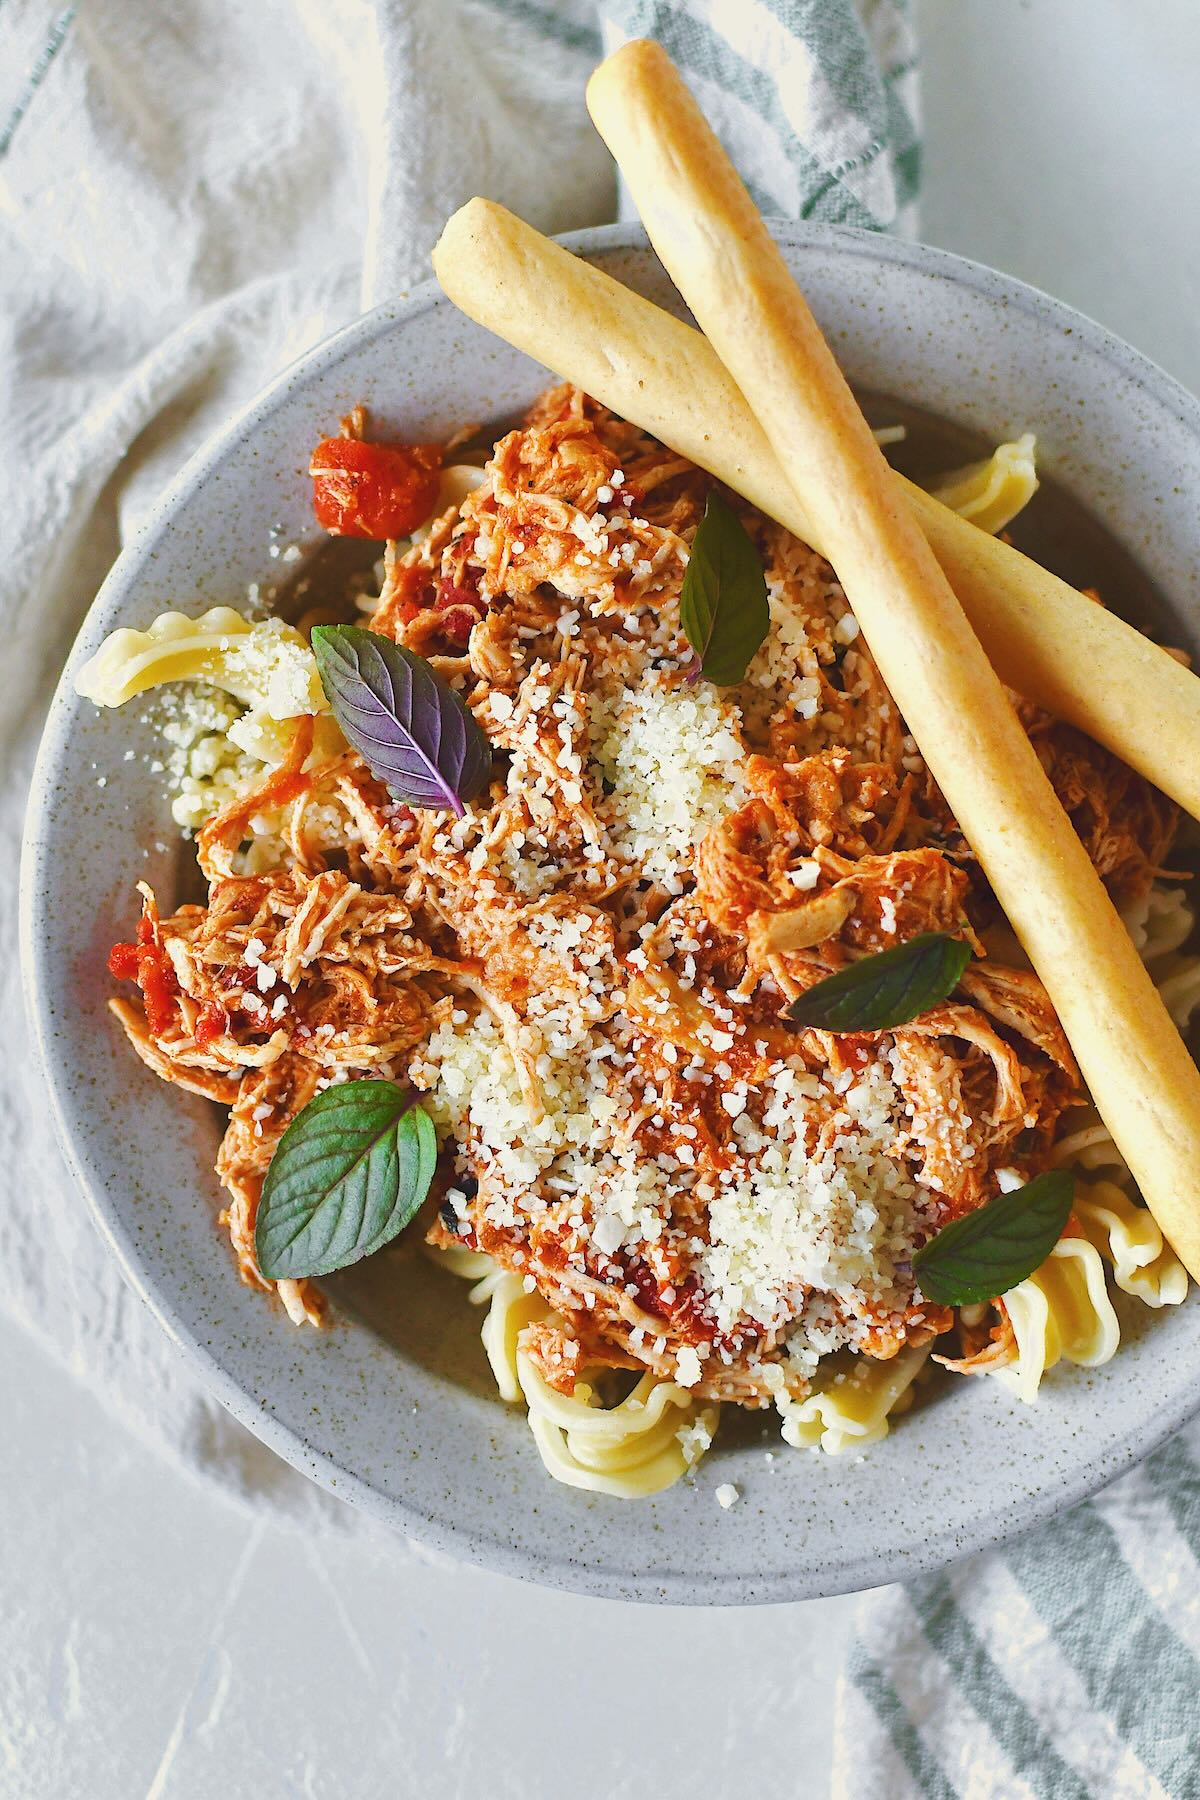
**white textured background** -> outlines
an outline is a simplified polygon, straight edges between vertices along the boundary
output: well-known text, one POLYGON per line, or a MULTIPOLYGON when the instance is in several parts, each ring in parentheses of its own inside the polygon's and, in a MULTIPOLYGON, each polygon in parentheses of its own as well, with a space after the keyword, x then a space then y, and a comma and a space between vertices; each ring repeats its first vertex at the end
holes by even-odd
MULTIPOLYGON (((386 1800, 478 1795, 598 1800, 651 1793, 659 1800, 747 1791, 807 1799, 827 1792, 833 1685, 854 1602, 834 1601, 742 1613, 647 1611, 547 1594, 435 1560, 381 1534, 308 1543, 283 1529, 254 1524, 114 1428, 98 1404, 8 1325, 0 1328, 0 1798, 9 1800, 386 1800)), ((1200 8, 1189 0, 921 0, 928 141, 924 236, 1034 282, 1112 326, 1185 382, 1200 390, 1200 106, 1200 8)))

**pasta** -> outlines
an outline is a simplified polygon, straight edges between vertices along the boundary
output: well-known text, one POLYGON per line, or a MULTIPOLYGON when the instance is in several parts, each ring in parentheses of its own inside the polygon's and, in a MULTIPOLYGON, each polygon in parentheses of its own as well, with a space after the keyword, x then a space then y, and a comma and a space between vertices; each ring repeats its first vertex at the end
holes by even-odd
POLYGON ((1200 1003, 1200 957, 1179 954, 1195 926, 1194 914, 1182 888, 1152 888, 1146 899, 1144 915, 1139 906, 1132 921, 1126 920, 1140 945, 1141 953, 1152 973, 1167 1010, 1176 1026, 1182 1031, 1187 1030, 1200 1003))
MULTIPOLYGON (((1147 888, 1124 912, 1124 923, 1156 983, 1176 1026, 1187 1029, 1200 998, 1200 956, 1178 954, 1195 928, 1195 918, 1183 887, 1156 885, 1147 888)), ((1052 1148, 1052 1167, 1079 1167, 1090 1172, 1110 1169, 1118 1182, 1129 1179, 1129 1171, 1108 1130, 1092 1106, 1064 1115, 1064 1127, 1052 1148)))
POLYGON ((1086 1367, 1097 1367, 1112 1358, 1120 1341, 1119 1325, 1108 1294, 1103 1263, 1097 1249, 1084 1238, 1067 1237, 1060 1240, 1041 1269, 1004 1295, 1004 1308, 1016 1342, 1017 1354, 1014 1363, 996 1370, 999 1379, 1012 1386, 1024 1402, 1034 1402, 1043 1375, 1061 1359, 1086 1367))
POLYGON ((518 1348, 517 1367, 522 1392, 529 1407, 530 1426, 546 1469, 556 1481, 619 1498, 642 1498, 670 1486, 691 1468, 709 1445, 717 1420, 717 1406, 699 1401, 676 1383, 644 1374, 630 1393, 613 1407, 604 1408, 587 1379, 577 1381, 571 1397, 552 1389, 528 1354, 518 1348))
POLYGON ((475 464, 456 464, 443 468, 432 519, 427 523, 415 529, 410 535, 410 542, 423 543, 435 528, 436 521, 448 511, 459 508, 466 497, 486 480, 486 471, 475 464))
POLYGON ((489 1306, 480 1335, 502 1399, 511 1404, 519 1403, 524 1396, 518 1366, 519 1339, 523 1330, 536 1321, 547 1317, 550 1309, 538 1289, 528 1292, 522 1278, 507 1271, 499 1270, 495 1275, 484 1278, 473 1291, 472 1298, 478 1301, 486 1300, 489 1306))
MULTIPOLYGON (((533 1321, 546 1318, 550 1310, 541 1296, 487 1257, 453 1246, 428 1253, 452 1272, 473 1281, 471 1302, 488 1306, 481 1336, 500 1396, 509 1405, 524 1402, 543 1463, 555 1480, 624 1498, 642 1497, 670 1485, 698 1462, 713 1441, 719 1408, 698 1403, 678 1384, 645 1375, 622 1401, 604 1408, 592 1386, 580 1380, 570 1398, 554 1391, 521 1348, 521 1335, 533 1321)), ((792 1400, 781 1377, 769 1385, 781 1416, 783 1440, 796 1448, 820 1449, 831 1456, 863 1449, 887 1436, 891 1419, 911 1406, 913 1384, 928 1360, 928 1346, 903 1352, 881 1364, 859 1358, 835 1359, 814 1391, 801 1401, 792 1400)))
MULTIPOLYGON (((492 785, 457 816, 396 805, 314 697, 315 660, 302 632, 173 615, 94 658, 82 686, 111 701, 169 682, 167 736, 187 766, 167 769, 208 885, 207 901, 163 917, 147 889, 138 945, 119 946, 113 972, 135 971, 142 1000, 114 1005, 135 1050, 155 1072, 231 1108, 217 1169, 230 1199, 224 1216, 243 1280, 278 1297, 297 1324, 321 1325, 325 1301, 311 1278, 273 1282, 257 1264, 255 1218, 271 1156, 288 1124, 330 1083, 375 1077, 415 1091, 442 1140, 427 1232, 430 1254, 468 1283, 500 1399, 525 1410, 540 1457, 554 1479, 616 1499, 654 1494, 698 1467, 726 1404, 775 1409, 785 1443, 830 1455, 868 1449, 910 1405, 935 1346, 960 1333, 958 1367, 1001 1368, 1026 1391, 1055 1360, 1095 1358, 1106 1348, 1105 1273, 1135 1296, 1173 1305, 1187 1279, 1141 1210, 1099 1181, 1055 1255, 1004 1304, 960 1314, 921 1298, 912 1253, 942 1221, 988 1200, 1003 1175, 1064 1161, 1122 1175, 1110 1136, 1079 1100, 1077 1071, 1053 1011, 964 854, 958 827, 894 706, 832 571, 797 538, 749 511, 743 527, 762 561, 771 625, 741 684, 695 682, 678 622, 679 591, 710 490, 700 472, 572 388, 548 392, 440 513, 386 555, 380 593, 345 597, 460 692, 493 747, 492 785), (967 931, 978 952, 953 999, 909 1024, 843 1041, 788 1025, 785 1009, 825 972, 923 931, 967 931)), ((1157 979, 1187 984, 1191 917, 1175 893, 1153 886, 1175 830, 1175 812, 1102 752, 1030 708, 1022 719, 1157 979)))
POLYGON ((891 1420, 912 1405, 913 1385, 928 1359, 928 1346, 903 1351, 887 1362, 870 1362, 862 1358, 836 1359, 804 1400, 791 1400, 781 1387, 775 1398, 783 1419, 782 1437, 796 1448, 818 1448, 831 1455, 860 1450, 883 1439, 888 1433, 891 1420))
MULTIPOLYGON (((1064 1237, 1040 1270, 1004 1296, 992 1342, 974 1357, 950 1366, 999 1376, 1027 1402, 1035 1400, 1043 1375, 1061 1359, 1092 1368, 1110 1359, 1120 1344, 1120 1326, 1107 1293, 1106 1264, 1115 1287, 1154 1308, 1180 1304, 1186 1298, 1190 1278, 1148 1210, 1134 1203, 1124 1186, 1130 1174, 1109 1132, 1092 1106, 1066 1110, 1050 1158, 1051 1166, 1108 1175, 1106 1179, 1077 1183, 1072 1215, 1077 1235, 1064 1237)), ((1182 888, 1153 885, 1125 910, 1127 928, 1162 992, 1173 983, 1188 1004, 1180 1004, 1177 1024, 1186 1025, 1200 982, 1200 956, 1178 954, 1194 929, 1194 916, 1182 888)))
POLYGON ((443 1267, 450 1273, 473 1283, 470 1298, 472 1304, 479 1304, 490 1295, 490 1289, 487 1285, 500 1269, 493 1258, 482 1252, 470 1250, 458 1245, 435 1247, 425 1243, 422 1247, 427 1258, 436 1266, 443 1267))
MULTIPOLYGON (((253 622, 231 608, 217 606, 194 620, 178 612, 164 612, 144 631, 123 628, 111 634, 77 678, 77 691, 101 706, 119 706, 154 689, 171 688, 173 697, 160 706, 156 721, 165 741, 168 775, 175 794, 171 809, 177 824, 193 832, 261 781, 263 768, 276 769, 288 758, 300 718, 314 717, 313 761, 328 762, 347 748, 325 699, 309 644, 300 632, 276 619, 253 622)), ((279 837, 282 820, 269 811, 255 816, 251 835, 261 840, 260 853, 270 854, 279 837)))
POLYGON ((1152 1307, 1180 1304, 1187 1295, 1188 1274, 1163 1239, 1161 1231, 1147 1209, 1135 1205, 1123 1188, 1112 1182, 1098 1182, 1079 1188, 1074 1207, 1074 1216, 1088 1242, 1111 1264, 1116 1287, 1152 1307))
POLYGON ((719 1408, 701 1403, 675 1383, 644 1375, 623 1399, 606 1408, 587 1379, 578 1379, 571 1397, 554 1391, 521 1348, 521 1334, 533 1321, 546 1318, 550 1310, 538 1291, 529 1292, 522 1279, 498 1267, 490 1258, 452 1246, 432 1253, 452 1271, 476 1282, 469 1298, 488 1307, 481 1335, 501 1400, 527 1406, 530 1427, 545 1467, 556 1480, 619 1498, 641 1498, 669 1486, 697 1462, 711 1443, 719 1408))
POLYGON ((214 607, 195 620, 177 612, 164 612, 144 631, 123 628, 111 634, 76 679, 77 693, 101 706, 117 707, 151 688, 175 681, 202 681, 228 692, 249 708, 278 721, 329 711, 309 647, 299 632, 275 618, 253 623, 230 607, 214 607))
POLYGON ((989 534, 1001 532, 1033 497, 1038 485, 1035 463, 1036 437, 1027 433, 1018 439, 998 446, 991 457, 946 475, 928 490, 934 498, 989 534))

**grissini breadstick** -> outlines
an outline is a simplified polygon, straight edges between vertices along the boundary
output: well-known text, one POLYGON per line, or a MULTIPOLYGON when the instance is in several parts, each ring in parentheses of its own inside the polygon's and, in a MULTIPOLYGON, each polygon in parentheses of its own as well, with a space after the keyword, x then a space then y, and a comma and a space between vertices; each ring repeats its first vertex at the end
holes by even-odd
POLYGON ((909 510, 819 329, 749 196, 674 67, 657 45, 635 41, 601 64, 588 86, 589 110, 624 174, 658 254, 762 426, 788 479, 802 500, 896 701, 1058 1012, 1095 1102, 1161 1227, 1192 1274, 1200 1279, 1200 1077, 918 524, 909 510))
MULTIPOLYGON (((760 425, 705 336, 548 239, 495 203, 474 198, 449 219, 433 256, 444 291, 467 314, 705 469, 824 554, 813 520, 785 477, 760 425)), ((1010 546, 976 528, 901 476, 895 477, 1001 679, 1047 710, 1093 736, 1200 819, 1200 679, 1146 637, 1010 546)))

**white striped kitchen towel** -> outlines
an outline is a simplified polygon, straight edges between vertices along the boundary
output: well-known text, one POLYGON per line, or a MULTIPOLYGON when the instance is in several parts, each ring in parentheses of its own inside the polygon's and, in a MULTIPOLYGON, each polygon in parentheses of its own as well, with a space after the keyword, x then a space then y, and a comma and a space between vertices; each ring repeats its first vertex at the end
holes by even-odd
POLYGON ((1200 1783, 1200 1428, 1191 1427, 1092 1500, 1005 1549, 970 1558, 940 1576, 877 1591, 862 1602, 848 1664, 840 1680, 835 1736, 834 1800, 1198 1800, 1200 1783))
POLYGON ((679 65, 763 213, 913 233, 919 174, 916 44, 908 0, 605 0, 599 7, 605 52, 634 37, 656 38, 679 65))
MULTIPOLYGON (((476 192, 498 199, 545 231, 560 231, 610 220, 617 204, 612 164, 584 109, 583 84, 602 52, 635 33, 658 36, 684 68, 768 211, 888 228, 910 218, 918 171, 914 44, 907 0, 260 0, 179 0, 156 8, 109 0, 0 0, 0 631, 0 827, 16 841, 32 756, 50 690, 87 606, 118 550, 195 446, 277 371, 364 306, 392 297, 429 273, 428 253, 448 214, 476 192)), ((305 1517, 323 1509, 320 1492, 287 1469, 211 1402, 120 1278, 60 1165, 29 1053, 13 958, 0 961, 0 996, 9 1052, 0 1097, 0 1155, 8 1177, 0 1222, 1 1304, 145 1435, 248 1502, 305 1517)), ((15 866, 0 878, 0 938, 15 942, 15 866)))

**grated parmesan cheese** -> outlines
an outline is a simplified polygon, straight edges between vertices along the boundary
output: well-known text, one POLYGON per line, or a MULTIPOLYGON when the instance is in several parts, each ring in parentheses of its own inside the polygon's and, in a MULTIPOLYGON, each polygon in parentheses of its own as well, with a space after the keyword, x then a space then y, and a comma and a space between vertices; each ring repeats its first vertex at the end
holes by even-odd
POLYGON ((748 798, 740 771, 746 754, 740 735, 740 715, 734 701, 708 683, 692 690, 668 689, 651 672, 637 686, 623 687, 611 698, 592 705, 592 751, 599 773, 612 790, 596 807, 609 825, 614 854, 626 863, 637 865, 673 893, 682 892, 682 877, 700 840, 717 821, 748 798))
POLYGON ((759 1121, 748 1112, 734 1122, 738 1145, 745 1159, 710 1204, 710 1243, 701 1264, 720 1329, 731 1330, 741 1316, 771 1327, 784 1323, 793 1310, 789 1299, 798 1287, 845 1296, 852 1312, 860 1312, 863 1299, 885 1300, 895 1285, 895 1266, 912 1252, 918 1191, 904 1164, 892 1155, 904 1117, 904 1100, 886 1068, 877 1062, 858 1074, 842 1096, 836 1129, 814 1140, 829 1103, 817 1104, 807 1081, 786 1064, 777 1068, 769 1101, 759 1121))

